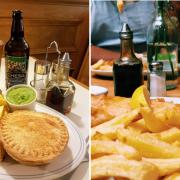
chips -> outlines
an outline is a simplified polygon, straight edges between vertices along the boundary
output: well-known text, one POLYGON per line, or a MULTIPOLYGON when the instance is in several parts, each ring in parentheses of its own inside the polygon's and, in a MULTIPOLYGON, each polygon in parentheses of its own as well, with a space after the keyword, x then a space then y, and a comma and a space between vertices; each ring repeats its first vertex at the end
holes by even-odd
POLYGON ((100 178, 105 177, 112 177, 110 176, 119 177, 123 177, 128 178, 134 180, 150 180, 149 177, 152 180, 157 180, 159 176, 157 167, 150 163, 141 161, 129 160, 126 159, 121 156, 117 155, 113 155, 109 156, 106 156, 92 160, 91 165, 91 175, 92 179, 100 178))
POLYGON ((136 108, 127 113, 123 113, 106 122, 92 128, 92 132, 91 139, 92 139, 91 150, 92 159, 91 168, 92 179, 122 180, 126 179, 135 180, 180 180, 180 110, 180 106, 175 104, 166 102, 161 99, 157 99, 148 104, 148 106, 139 104, 141 107, 136 108))
POLYGON ((180 158, 170 159, 157 159, 143 158, 143 161, 148 162, 153 164, 157 167, 158 167, 160 174, 160 176, 163 176, 168 175, 174 172, 180 171, 180 158))
POLYGON ((141 158, 139 152, 134 148, 123 143, 116 141, 101 141, 96 140, 91 142, 91 155, 97 157, 105 155, 109 155, 116 154, 122 155, 128 159, 133 159, 140 160, 141 158))
POLYGON ((117 131, 118 137, 119 140, 133 147, 138 150, 141 155, 141 156, 151 158, 180 158, 180 148, 176 147, 172 145, 162 141, 150 135, 146 134, 138 134, 134 133, 131 131, 122 128, 117 131))

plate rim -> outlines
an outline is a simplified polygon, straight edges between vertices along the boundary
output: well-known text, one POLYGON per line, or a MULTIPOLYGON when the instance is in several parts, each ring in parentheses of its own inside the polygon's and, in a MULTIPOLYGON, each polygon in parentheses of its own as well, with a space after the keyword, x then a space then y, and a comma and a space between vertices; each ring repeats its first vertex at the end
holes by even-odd
POLYGON ((41 108, 46 109, 49 111, 51 111, 54 116, 61 117, 63 122, 71 129, 72 128, 77 134, 81 143, 81 146, 78 153, 77 153, 76 157, 71 160, 67 165, 59 169, 41 174, 31 175, 17 175, 1 174, 0 172, 0 176, 2 176, 7 179, 31 179, 33 180, 41 178, 43 180, 51 178, 59 178, 71 172, 76 168, 77 168, 82 161, 85 155, 87 146, 85 140, 80 131, 79 127, 71 120, 66 116, 59 112, 43 104, 36 102, 35 109, 36 111, 37 106, 41 108), (61 171, 59 170, 62 169, 61 171), (70 125, 71 127, 69 127, 70 125))
MULTIPOLYGON (((95 69, 91 69, 91 73, 94 73, 96 75, 109 77, 113 77, 113 71, 111 70, 103 70, 95 69)), ((146 76, 147 76, 148 72, 148 70, 143 70, 143 75, 146 76)))
POLYGON ((113 77, 113 71, 111 70, 99 70, 91 69, 91 72, 95 74, 100 76, 113 77))

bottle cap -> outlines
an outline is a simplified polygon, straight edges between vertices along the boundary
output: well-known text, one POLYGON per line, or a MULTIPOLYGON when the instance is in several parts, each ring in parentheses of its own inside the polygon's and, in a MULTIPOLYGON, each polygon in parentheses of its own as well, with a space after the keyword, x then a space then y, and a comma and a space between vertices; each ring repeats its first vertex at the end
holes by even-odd
POLYGON ((155 61, 157 62, 152 62, 149 66, 150 71, 163 71, 163 62, 155 61))
POLYGON ((133 33, 130 28, 128 24, 126 23, 124 23, 121 30, 120 34, 120 38, 123 39, 132 39, 133 37, 133 33))
POLYGON ((38 60, 35 62, 34 73, 41 75, 45 75, 49 74, 51 65, 52 64, 48 61, 42 60, 38 60))
POLYGON ((16 10, 16 9, 12 11, 12 17, 15 18, 22 18, 22 11, 20 10, 16 10))

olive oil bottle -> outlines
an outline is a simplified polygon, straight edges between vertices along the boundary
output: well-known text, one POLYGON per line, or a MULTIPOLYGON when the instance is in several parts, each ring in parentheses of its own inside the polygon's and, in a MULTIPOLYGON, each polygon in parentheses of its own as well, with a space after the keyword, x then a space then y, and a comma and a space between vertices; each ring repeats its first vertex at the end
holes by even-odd
POLYGON ((120 58, 114 62, 113 67, 114 90, 114 92, 115 96, 130 97, 131 97, 133 93, 136 88, 143 84, 143 76, 142 72, 143 68, 142 62, 135 55, 133 49, 133 43, 132 41, 133 37, 133 33, 130 29, 128 25, 129 24, 123 24, 123 25, 122 29, 120 33, 121 45, 120 58))

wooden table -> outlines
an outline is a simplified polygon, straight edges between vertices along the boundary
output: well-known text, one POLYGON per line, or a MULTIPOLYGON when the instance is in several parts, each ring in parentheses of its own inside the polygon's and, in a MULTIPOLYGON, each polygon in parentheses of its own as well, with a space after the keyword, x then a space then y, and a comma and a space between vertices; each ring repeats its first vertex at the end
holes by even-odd
MULTIPOLYGON (((108 95, 113 96, 114 96, 114 88, 113 79, 109 77, 107 77, 107 78, 94 75, 94 76, 91 77, 91 85, 94 85, 106 87, 108 90, 108 95)), ((178 87, 176 89, 170 90, 167 91, 167 97, 180 97, 180 78, 179 76, 178 83, 178 87)), ((146 82, 145 83, 146 85, 146 82)))

